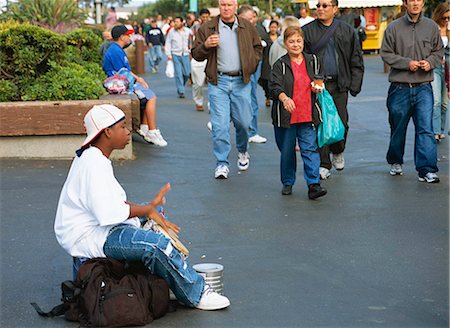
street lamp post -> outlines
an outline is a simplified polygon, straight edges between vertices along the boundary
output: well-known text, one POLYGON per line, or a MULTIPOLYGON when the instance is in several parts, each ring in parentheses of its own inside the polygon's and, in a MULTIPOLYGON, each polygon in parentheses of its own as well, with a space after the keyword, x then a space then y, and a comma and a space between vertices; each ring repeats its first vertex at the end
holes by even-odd
POLYGON ((102 24, 102 9, 101 11, 102 5, 102 0, 95 0, 96 16, 96 23, 98 24, 102 24))

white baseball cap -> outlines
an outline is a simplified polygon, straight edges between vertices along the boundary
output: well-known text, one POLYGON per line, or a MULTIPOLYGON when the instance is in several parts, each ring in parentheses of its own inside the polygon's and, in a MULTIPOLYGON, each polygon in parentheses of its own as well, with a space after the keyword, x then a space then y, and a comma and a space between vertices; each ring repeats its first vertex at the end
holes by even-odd
POLYGON ((125 115, 124 112, 115 106, 108 104, 103 104, 101 105, 96 105, 91 108, 84 118, 84 123, 87 134, 87 136, 81 148, 83 148, 90 144, 92 141, 102 133, 104 129, 108 128, 125 119, 125 115))

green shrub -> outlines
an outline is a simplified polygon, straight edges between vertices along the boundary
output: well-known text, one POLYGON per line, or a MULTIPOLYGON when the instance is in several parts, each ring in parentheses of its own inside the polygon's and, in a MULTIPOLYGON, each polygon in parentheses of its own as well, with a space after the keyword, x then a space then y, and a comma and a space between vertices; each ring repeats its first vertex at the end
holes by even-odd
POLYGON ((12 81, 4 80, 0 80, 0 102, 14 101, 19 99, 18 88, 12 81))
POLYGON ((65 34, 66 39, 70 49, 69 58, 71 58, 71 62, 78 62, 83 61, 100 63, 101 59, 98 50, 102 42, 102 38, 98 36, 92 31, 88 29, 79 28, 65 34))
POLYGON ((0 30, 0 78, 11 79, 15 77, 36 77, 48 71, 49 67, 48 65, 49 61, 58 61, 66 49, 66 40, 63 36, 45 29, 30 25, 20 25, 18 26, 0 30))
POLYGON ((102 40, 89 29, 77 29, 65 35, 61 35, 39 27, 27 24, 18 25, 15 21, 8 21, 0 24, 0 101, 29 100, 73 100, 96 99, 105 92, 102 83, 106 76, 100 65, 101 61, 98 50, 102 40))
POLYGON ((102 84, 103 80, 106 76, 104 75, 100 77, 93 74, 82 66, 75 63, 68 64, 67 66, 61 66, 52 62, 52 67, 48 72, 37 79, 29 87, 25 88, 24 93, 21 98, 25 101, 34 100, 41 100, 45 101, 54 100, 80 100, 97 99, 105 92, 102 84))

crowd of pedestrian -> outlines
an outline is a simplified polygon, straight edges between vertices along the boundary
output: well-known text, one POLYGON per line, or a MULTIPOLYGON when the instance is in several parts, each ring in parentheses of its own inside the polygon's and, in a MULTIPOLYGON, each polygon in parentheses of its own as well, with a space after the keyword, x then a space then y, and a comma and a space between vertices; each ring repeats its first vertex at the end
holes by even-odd
MULTIPOLYGON (((355 97, 361 90, 364 73, 362 44, 365 39, 366 22, 361 12, 346 8, 339 10, 337 0, 319 0, 316 7, 311 11, 306 7, 301 7, 296 16, 259 16, 258 10, 248 4, 239 6, 235 0, 220 0, 219 4, 220 16, 212 18, 208 9, 201 9, 198 16, 190 12, 184 17, 148 17, 142 24, 134 23, 134 31, 144 37, 147 48, 146 63, 147 71, 156 74, 164 55, 173 63, 175 87, 179 98, 186 98, 186 85, 192 85, 192 97, 197 111, 203 111, 206 106, 212 116, 208 126, 212 133, 213 151, 217 161, 214 177, 228 179, 230 143, 230 121, 235 125, 239 170, 247 170, 250 163, 250 156, 247 150, 249 143, 265 143, 268 139, 258 133, 258 112, 260 108, 257 96, 259 85, 264 90, 265 106, 278 109, 280 99, 274 97, 269 82, 275 78, 273 69, 276 62, 289 53, 284 32, 289 27, 301 27, 302 53, 317 55, 326 87, 332 97, 345 128, 344 140, 317 149, 320 156, 319 175, 323 181, 331 176, 332 167, 340 172, 345 166, 344 152, 349 128, 347 103, 349 94, 355 97), (204 91, 207 86, 209 99, 205 99, 204 91)), ((398 54, 394 56, 405 56, 403 60, 417 57, 417 62, 428 63, 430 72, 424 82, 432 82, 433 97, 434 101, 432 119, 434 139, 438 142, 445 139, 446 115, 448 104, 448 91, 445 76, 446 71, 444 61, 431 60, 443 45, 448 50, 448 4, 443 3, 436 8, 433 19, 439 28, 442 45, 437 40, 427 40, 421 41, 432 46, 428 53, 398 54)), ((394 116, 390 120, 394 142, 389 149, 387 160, 391 167, 390 174, 401 175, 403 141, 399 138, 394 116), (392 157, 393 148, 402 154, 392 157)), ((391 28, 387 32, 381 51, 383 60, 391 67, 390 81, 396 83, 409 83, 416 80, 423 68, 416 74, 411 70, 404 74, 400 73, 401 81, 392 78, 399 70, 387 50, 391 28)), ((142 124, 138 132, 149 142, 163 147, 167 144, 155 124, 155 116, 144 115, 142 124), (148 133, 157 133, 157 141, 154 136, 149 138, 148 133)), ((414 2, 414 10, 422 12, 424 2, 420 0, 404 0, 407 17, 412 16, 408 8, 414 2)), ((435 174, 438 170, 433 166, 427 166, 426 172, 417 167, 420 178, 428 173, 435 174)), ((284 194, 294 184, 282 178, 284 194)), ((427 19, 421 14, 418 21, 422 26, 427 19)), ((303 151, 297 140, 294 146, 295 151, 303 151)), ((274 122, 275 130, 281 125, 274 122)), ((313 127, 320 123, 311 121, 313 127)), ((431 23, 425 29, 431 31, 431 23)), ((419 142, 419 154, 423 152, 419 142)), ((156 112, 153 108, 148 113, 156 112)))

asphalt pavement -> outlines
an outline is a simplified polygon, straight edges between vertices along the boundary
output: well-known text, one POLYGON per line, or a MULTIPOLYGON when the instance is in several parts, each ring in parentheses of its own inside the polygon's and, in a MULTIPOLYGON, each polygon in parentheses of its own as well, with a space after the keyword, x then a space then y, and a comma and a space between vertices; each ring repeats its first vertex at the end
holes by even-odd
MULTIPOLYGON (((209 117, 208 111, 196 113, 189 86, 186 99, 176 98, 175 82, 166 78, 162 64, 158 74, 146 74, 145 78, 158 96, 157 115, 158 126, 168 143, 167 148, 158 148, 144 142, 137 134, 132 135, 136 160, 114 162, 116 176, 127 192, 129 201, 143 202, 152 198, 164 183, 170 182, 173 188, 167 198, 166 211, 168 217, 181 226, 180 237, 190 250, 189 263, 221 263, 224 267, 224 291, 233 304, 226 310, 211 312, 182 308, 152 323, 156 327, 449 327, 449 137, 438 145, 440 184, 428 184, 418 181, 413 160, 414 126, 410 124, 405 154, 404 176, 391 177, 385 157, 390 136, 385 103, 388 84, 379 55, 365 56, 366 73, 362 93, 349 101, 350 129, 345 158, 345 169, 340 172, 333 170, 331 178, 323 183, 329 194, 316 201, 309 201, 299 156, 297 179, 291 196, 282 196, 279 174, 279 153, 275 144, 269 109, 265 109, 263 91, 259 90, 260 109, 259 133, 269 139, 266 144, 250 145, 251 162, 248 172, 239 173, 236 166, 237 154, 234 145, 230 157, 230 175, 228 180, 214 180, 215 165, 210 134, 206 127, 209 117)), ((46 311, 60 302, 60 282, 71 278, 71 259, 57 243, 53 231, 53 223, 59 194, 71 161, 2 159, 1 164, 1 272, 1 327, 77 327, 61 318, 47 319, 39 317, 29 303, 36 302, 46 311)))

